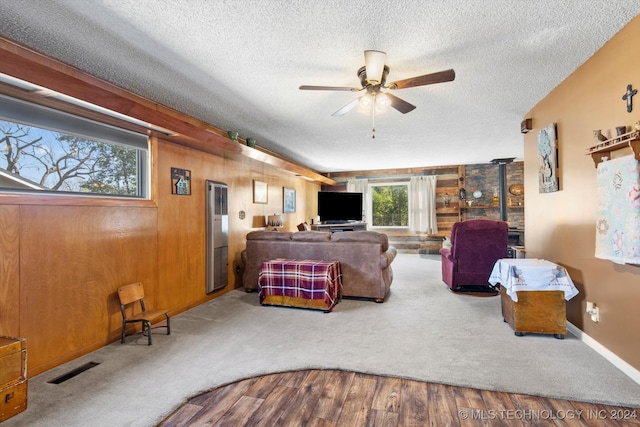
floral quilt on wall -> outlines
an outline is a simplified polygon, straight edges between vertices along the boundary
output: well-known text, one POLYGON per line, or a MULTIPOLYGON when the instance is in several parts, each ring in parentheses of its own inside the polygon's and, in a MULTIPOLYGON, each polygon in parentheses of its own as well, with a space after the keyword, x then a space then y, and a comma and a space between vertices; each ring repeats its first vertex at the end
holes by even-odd
POLYGON ((594 255, 598 258, 607 259, 620 264, 640 264, 640 163, 632 155, 598 163, 597 170, 598 200, 596 246, 594 255))

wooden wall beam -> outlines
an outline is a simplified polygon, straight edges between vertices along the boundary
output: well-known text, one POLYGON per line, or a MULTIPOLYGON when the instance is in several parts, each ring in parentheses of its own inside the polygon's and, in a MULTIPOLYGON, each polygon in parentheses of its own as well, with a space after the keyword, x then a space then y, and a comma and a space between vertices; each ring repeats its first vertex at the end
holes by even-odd
POLYGON ((458 174, 459 166, 446 165, 444 166, 430 166, 406 168, 386 169, 340 172, 327 173, 326 176, 335 180, 344 180, 357 177, 368 178, 395 176, 410 175, 423 175, 429 171, 428 175, 441 174, 445 173, 450 174, 458 174))
POLYGON ((177 144, 226 158, 236 159, 243 156, 283 169, 295 174, 326 184, 333 185, 335 181, 317 172, 292 162, 277 154, 261 148, 252 148, 229 139, 224 131, 199 120, 125 90, 70 66, 18 45, 0 37, 0 72, 5 74, 131 117, 173 132, 168 136, 162 135, 163 138, 177 144))

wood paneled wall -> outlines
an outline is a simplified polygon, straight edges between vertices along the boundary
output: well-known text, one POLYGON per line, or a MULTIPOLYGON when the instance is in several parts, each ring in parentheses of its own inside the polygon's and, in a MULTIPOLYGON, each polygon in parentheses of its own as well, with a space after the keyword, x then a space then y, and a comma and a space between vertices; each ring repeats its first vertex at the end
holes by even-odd
POLYGON ((20 271, 19 289, 20 297, 20 336, 27 339, 29 350, 28 367, 36 372, 47 369, 116 339, 121 322, 119 308, 115 291, 118 286, 135 281, 143 282, 148 291, 150 305, 156 304, 158 298, 157 263, 157 239, 156 232, 157 212, 156 208, 69 206, 21 206, 19 219, 20 271))
POLYGON ((19 336, 20 327, 19 314, 19 258, 19 206, 0 206, 0 334, 11 336, 19 336))
MULTIPOLYGON (((487 164, 457 165, 381 170, 341 172, 327 174, 337 182, 334 186, 325 185, 321 186, 324 191, 346 191, 347 180, 354 178, 367 178, 371 183, 382 182, 408 182, 411 176, 431 175, 437 177, 436 198, 436 209, 438 232, 436 236, 450 236, 452 227, 454 223, 465 219, 478 218, 500 219, 499 207, 491 207, 491 198, 494 189, 499 188, 498 166, 487 162, 487 164), (459 197, 460 188, 465 188, 468 199, 474 200, 476 205, 469 209, 459 197), (484 198, 476 200, 472 197, 473 190, 481 190, 484 198), (447 193, 451 198, 449 206, 445 206, 443 197, 447 193), (478 204, 487 205, 488 209, 475 209, 478 204)), ((509 194, 515 204, 508 209, 508 220, 511 227, 524 228, 524 206, 517 206, 518 201, 523 201, 523 196, 516 197, 509 194)), ((514 184, 523 184, 523 162, 519 161, 507 164, 507 185, 514 184)), ((408 230, 387 229, 385 233, 397 236, 411 236, 417 234, 408 230)))
MULTIPOLYGON (((0 334, 27 338, 29 351, 28 374, 33 376, 119 339, 121 320, 116 292, 119 286, 135 281, 143 281, 149 306, 164 306, 174 315, 232 290, 240 284, 236 268, 241 266, 240 255, 245 246, 245 235, 262 222, 255 219, 283 211, 283 186, 297 191, 296 212, 285 215, 285 230, 295 230, 298 223, 309 220, 317 214, 317 194, 321 182, 334 183, 330 179, 258 147, 254 149, 228 139, 222 130, 152 102, 0 38, 0 71, 177 132, 163 139, 151 138, 151 200, 139 200, 38 194, 28 195, 0 193, 0 334), (209 295, 205 294, 205 183, 207 179, 225 182, 229 187, 229 285, 209 295), (171 194, 171 167, 186 169, 192 172, 192 195, 180 196, 171 194), (268 204, 253 204, 252 180, 268 183, 268 204), (240 211, 245 211, 245 219, 240 219, 240 211)), ((0 84, 0 91, 16 96, 20 90, 0 84)))
POLYGON ((284 186, 297 190, 297 208, 295 213, 286 214, 285 229, 294 231, 298 223, 314 217, 317 210, 316 194, 320 184, 310 182, 251 159, 233 160, 179 146, 169 142, 153 139, 155 160, 153 192, 157 201, 124 202, 91 200, 66 197, 53 203, 39 196, 0 197, 0 334, 25 337, 29 346, 28 372, 32 376, 119 339, 121 318, 116 292, 117 287, 137 280, 144 283, 148 305, 167 307, 173 316, 240 286, 236 267, 241 265, 240 254, 244 248, 246 234, 253 229, 253 217, 282 212, 282 190, 284 186), (206 295, 205 290, 205 183, 207 179, 225 182, 229 187, 229 284, 225 289, 206 295), (192 194, 186 197, 171 194, 171 166, 192 170, 192 194), (269 183, 268 204, 253 204, 252 183, 254 179, 269 183), (240 219, 239 211, 245 211, 245 219, 240 219))
POLYGON ((254 228, 254 218, 283 212, 283 187, 296 189, 296 212, 285 215, 285 230, 295 231, 297 224, 315 215, 317 208, 316 194, 320 185, 281 172, 270 166, 248 159, 241 161, 218 157, 186 148, 160 140, 158 166, 158 255, 159 269, 162 273, 159 279, 162 299, 160 303, 165 306, 176 305, 185 308, 192 307, 209 299, 204 293, 205 279, 205 180, 221 181, 229 186, 229 263, 228 270, 230 281, 227 291, 240 285, 240 277, 236 272, 236 267, 242 267, 240 255, 245 246, 245 235, 254 228), (192 196, 182 196, 171 194, 171 167, 191 170, 192 196), (253 180, 265 181, 268 186, 268 204, 253 204, 253 180), (244 219, 240 219, 240 211, 245 211, 244 219))

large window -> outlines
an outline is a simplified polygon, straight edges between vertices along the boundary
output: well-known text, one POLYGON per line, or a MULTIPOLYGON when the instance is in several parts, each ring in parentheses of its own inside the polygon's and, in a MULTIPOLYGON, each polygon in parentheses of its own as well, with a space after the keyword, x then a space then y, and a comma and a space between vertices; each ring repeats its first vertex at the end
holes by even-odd
POLYGON ((372 227, 408 227, 409 200, 408 195, 408 183, 392 184, 371 184, 370 187, 372 206, 372 227))
POLYGON ((11 191, 36 191, 80 193, 145 198, 148 192, 148 141, 147 136, 62 112, 38 105, 0 95, 0 190, 11 191))

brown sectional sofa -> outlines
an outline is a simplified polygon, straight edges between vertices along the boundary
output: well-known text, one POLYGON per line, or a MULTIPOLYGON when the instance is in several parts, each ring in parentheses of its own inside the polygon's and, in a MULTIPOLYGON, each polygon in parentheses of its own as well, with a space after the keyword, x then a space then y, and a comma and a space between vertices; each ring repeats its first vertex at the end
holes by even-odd
POLYGON ((386 234, 368 231, 339 232, 335 233, 316 231, 286 232, 268 231, 253 231, 248 234, 246 249, 242 254, 245 267, 242 284, 247 292, 257 290, 259 270, 262 262, 278 258, 319 260, 340 262, 342 274, 343 296, 367 298, 373 299, 377 302, 383 302, 388 293, 393 277, 391 265, 397 253, 396 249, 389 245, 386 234))

